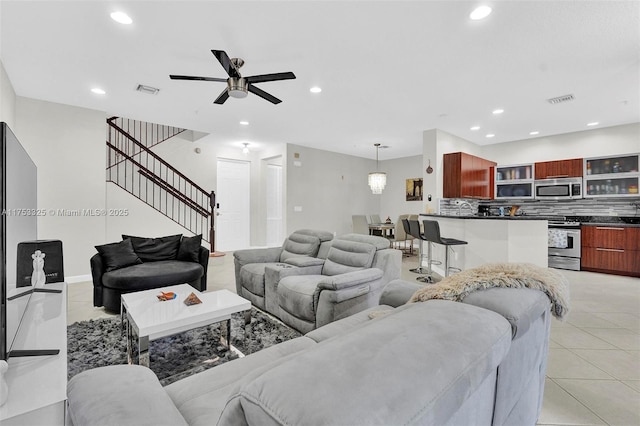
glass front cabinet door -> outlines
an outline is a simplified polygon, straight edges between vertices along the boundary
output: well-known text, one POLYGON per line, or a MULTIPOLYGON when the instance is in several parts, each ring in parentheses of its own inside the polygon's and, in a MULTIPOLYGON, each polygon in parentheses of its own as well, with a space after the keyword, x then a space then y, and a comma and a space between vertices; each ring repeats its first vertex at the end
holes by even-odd
POLYGON ((584 193, 585 198, 636 197, 640 197, 639 190, 640 179, 639 164, 639 154, 627 154, 625 155, 591 158, 584 159, 584 193))
POLYGON ((496 166, 494 199, 532 199, 534 196, 533 186, 534 180, 534 164, 524 164, 520 165, 496 166))

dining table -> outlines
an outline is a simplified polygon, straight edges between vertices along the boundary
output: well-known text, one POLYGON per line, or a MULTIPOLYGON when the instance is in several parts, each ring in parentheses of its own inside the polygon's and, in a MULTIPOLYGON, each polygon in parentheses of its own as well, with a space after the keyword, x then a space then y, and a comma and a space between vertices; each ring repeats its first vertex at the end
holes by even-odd
POLYGON ((374 231, 379 231, 379 234, 390 239, 393 235, 393 231, 395 228, 395 223, 390 223, 385 222, 383 223, 371 223, 368 225, 369 229, 369 235, 374 235, 377 233, 374 231))

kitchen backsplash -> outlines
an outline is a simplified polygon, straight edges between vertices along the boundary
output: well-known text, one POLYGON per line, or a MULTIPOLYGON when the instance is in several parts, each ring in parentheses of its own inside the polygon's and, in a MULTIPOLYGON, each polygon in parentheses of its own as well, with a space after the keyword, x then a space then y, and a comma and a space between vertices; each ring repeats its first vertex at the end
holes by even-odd
POLYGON ((491 215, 498 215, 498 207, 504 207, 507 212, 512 205, 520 206, 517 212, 518 215, 523 214, 531 216, 640 216, 640 198, 627 199, 588 199, 564 201, 537 201, 533 200, 521 201, 515 200, 511 203, 505 200, 495 200, 487 201, 474 199, 441 199, 439 203, 439 214, 457 215, 460 210, 461 215, 473 215, 477 213, 479 204, 491 206, 491 215), (461 209, 453 203, 457 200, 465 201, 471 205, 472 209, 464 204, 461 209))

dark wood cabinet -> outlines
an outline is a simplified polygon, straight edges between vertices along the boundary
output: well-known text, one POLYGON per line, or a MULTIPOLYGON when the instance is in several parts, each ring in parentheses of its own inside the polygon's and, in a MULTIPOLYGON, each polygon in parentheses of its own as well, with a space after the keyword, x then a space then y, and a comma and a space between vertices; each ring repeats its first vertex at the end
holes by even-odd
POLYGON ((493 169, 497 163, 485 159, 462 152, 444 154, 443 159, 443 198, 468 198, 493 199, 493 169))
POLYGON ((575 159, 571 159, 554 161, 538 162, 535 163, 535 179, 547 179, 571 177, 583 177, 583 158, 577 158, 575 159))
POLYGON ((605 226, 582 225, 581 269, 589 271, 611 273, 623 275, 640 276, 640 228, 617 226, 614 224, 605 226))

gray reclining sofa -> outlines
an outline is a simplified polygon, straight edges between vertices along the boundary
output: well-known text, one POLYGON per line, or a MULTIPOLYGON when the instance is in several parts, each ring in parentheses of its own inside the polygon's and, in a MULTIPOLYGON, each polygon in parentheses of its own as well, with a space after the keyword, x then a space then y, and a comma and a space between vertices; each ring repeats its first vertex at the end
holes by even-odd
POLYGON ((400 277, 401 251, 390 248, 390 241, 383 237, 354 234, 347 234, 333 239, 331 234, 323 231, 299 230, 289 236, 281 248, 239 250, 234 253, 237 292, 258 307, 267 311, 298 331, 305 333, 329 323, 361 311, 377 304, 383 288, 389 282, 400 277))
POLYGON ((149 368, 135 366, 114 366, 85 371, 72 378, 68 386, 68 416, 71 424, 80 425, 338 425, 535 425, 541 409, 550 325, 550 302, 543 292, 526 289, 493 289, 478 291, 466 297, 463 303, 438 300, 403 305, 416 288, 416 284, 397 280, 386 287, 377 306, 312 331, 303 336, 274 346, 175 382, 163 388, 149 368))

